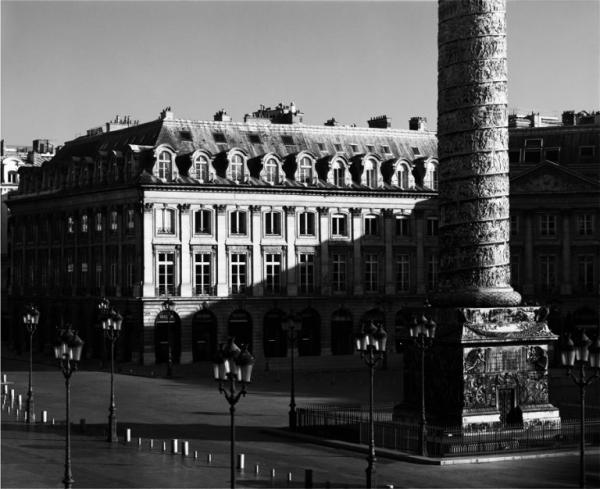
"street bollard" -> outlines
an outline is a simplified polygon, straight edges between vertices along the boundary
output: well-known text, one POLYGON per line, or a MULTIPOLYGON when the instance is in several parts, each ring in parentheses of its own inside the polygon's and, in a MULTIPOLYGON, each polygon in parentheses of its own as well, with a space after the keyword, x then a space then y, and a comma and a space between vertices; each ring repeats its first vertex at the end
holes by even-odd
POLYGON ((259 476, 260 467, 259 469, 259 464, 256 464, 255 467, 254 471, 255 475, 259 476))
POLYGON ((142 438, 140 437, 138 437, 138 447, 141 447, 142 445, 142 438))
POLYGON ((162 451, 163 453, 166 452, 167 448, 166 447, 166 442, 163 441, 162 446, 162 451))
POLYGON ((188 441, 184 441, 182 447, 182 456, 185 457, 189 456, 189 443, 188 441))
POLYGON ((10 391, 10 396, 11 406, 14 402, 15 398, 15 391, 16 390, 12 389, 10 391))
POLYGON ((276 475, 275 469, 273 469, 275 468, 271 469, 271 479, 274 479, 276 475))
POLYGON ((171 442, 171 453, 175 454, 178 453, 178 439, 172 439, 171 442))
POLYGON ((48 422, 48 415, 47 411, 43 410, 41 414, 42 414, 42 423, 44 423, 44 424, 48 422))
POLYGON ((212 463, 212 455, 210 452, 207 456, 207 463, 210 463, 208 464, 212 463))
POLYGON ((152 439, 150 439, 149 443, 150 449, 153 449, 154 444, 154 440, 152 439))
POLYGON ((292 474, 290 471, 287 476, 287 481, 288 485, 291 484, 292 480, 292 474))
POLYGON ((197 460, 198 460, 198 451, 194 451, 194 459, 197 460))
POLYGON ((239 453, 238 455, 237 453, 237 469, 240 470, 244 470, 245 468, 245 456, 243 453, 239 453))
POLYGON ((55 418, 52 418, 51 423, 53 425, 55 425, 55 418))
POLYGON ((308 489, 311 489, 313 486, 313 470, 311 469, 305 469, 305 480, 304 487, 308 489))
POLYGON ((125 441, 126 443, 130 443, 131 441, 131 429, 129 428, 126 429, 126 434, 125 441))
POLYGON ((9 405, 7 408, 7 413, 10 414, 11 412, 11 408, 9 405))
POLYGON ((20 415, 20 411, 19 408, 16 408, 16 412, 15 410, 17 420, 18 420, 20 415))
POLYGON ((19 409, 23 408, 22 407, 22 395, 20 394, 18 394, 17 401, 19 409))

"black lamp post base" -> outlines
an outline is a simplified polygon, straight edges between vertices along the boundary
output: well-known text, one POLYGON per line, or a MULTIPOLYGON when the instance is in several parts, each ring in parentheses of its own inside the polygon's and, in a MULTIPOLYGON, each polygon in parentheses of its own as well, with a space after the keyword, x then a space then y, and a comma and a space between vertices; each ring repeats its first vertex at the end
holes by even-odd
POLYGON ((116 417, 113 417, 109 416, 108 430, 108 434, 107 441, 111 443, 118 443, 117 426, 116 417))
POLYGON ((26 413, 27 411, 27 423, 30 424, 34 423, 34 416, 35 410, 34 405, 33 392, 29 390, 28 394, 27 403, 26 413))
POLYGON ((67 476, 66 475, 62 481, 65 489, 71 489, 74 483, 75 482, 71 475, 67 476))

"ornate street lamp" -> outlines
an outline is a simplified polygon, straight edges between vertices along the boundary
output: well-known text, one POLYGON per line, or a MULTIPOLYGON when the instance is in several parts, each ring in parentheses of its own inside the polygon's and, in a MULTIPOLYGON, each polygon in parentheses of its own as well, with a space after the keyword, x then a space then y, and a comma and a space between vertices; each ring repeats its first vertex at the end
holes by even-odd
POLYGON ((234 338, 230 338, 228 343, 224 348, 222 344, 220 350, 214 360, 213 365, 214 377, 219 385, 219 392, 223 393, 230 406, 230 473, 231 481, 230 485, 231 489, 235 489, 235 406, 241 396, 246 396, 246 384, 251 383, 251 376, 254 363, 254 358, 248 351, 245 345, 242 351, 234 342, 234 338), (236 382, 241 384, 241 389, 236 391, 236 382), (223 382, 228 382, 228 385, 223 386, 223 382))
POLYGON ((69 326, 66 330, 61 330, 54 348, 55 357, 59 362, 60 368, 65 378, 66 390, 66 437, 65 460, 65 469, 63 481, 64 489, 71 489, 74 482, 71 470, 70 422, 70 378, 73 372, 77 370, 78 365, 81 358, 82 349, 84 342, 69 326))
POLYGON ((371 489, 375 476, 375 464, 376 460, 375 453, 374 430, 373 402, 374 400, 374 372, 377 365, 384 357, 387 341, 387 334, 381 323, 376 325, 374 321, 370 321, 370 323, 363 326, 362 333, 356 339, 356 349, 360 354, 365 363, 369 368, 370 376, 369 389, 369 446, 367 459, 368 463, 366 470, 366 487, 371 489))
POLYGON ((585 388, 591 383, 600 375, 600 334, 593 344, 582 329, 579 339, 575 344, 569 336, 563 346, 561 352, 561 362, 567 369, 567 373, 574 382, 579 387, 580 393, 580 487, 585 488, 585 388), (579 367, 578 375, 573 373, 573 367, 579 367), (588 366, 591 372, 585 371, 588 366))
POLYGON ((103 297, 98 306, 101 316, 101 326, 106 338, 110 340, 111 346, 110 354, 111 364, 111 368, 110 373, 111 377, 110 388, 110 398, 108 424, 108 434, 107 441, 112 442, 118 442, 117 430, 116 409, 114 390, 114 356, 115 344, 120 334, 123 318, 115 309, 111 308, 109 300, 103 297))
POLYGON ((168 352, 167 365, 167 377, 171 378, 173 374, 172 342, 172 338, 171 321, 173 314, 172 308, 176 303, 169 298, 167 298, 162 304, 163 311, 167 313, 168 320, 167 321, 167 325, 168 329, 167 334, 167 348, 168 352))
POLYGON ((291 380, 289 422, 289 428, 292 430, 296 430, 297 422, 297 417, 295 399, 295 376, 294 361, 295 345, 301 326, 301 318, 296 314, 291 313, 285 318, 284 327, 287 329, 290 348, 291 374, 291 380))
POLYGON ((427 429, 425 399, 425 351, 432 346, 437 325, 433 320, 429 319, 423 314, 418 318, 414 317, 412 322, 409 327, 409 332, 414 345, 420 352, 421 409, 419 448, 420 456, 427 456, 427 450, 426 441, 427 429))
POLYGON ((25 309, 22 319, 23 322, 29 335, 29 377, 27 399, 27 421, 29 424, 34 422, 34 398, 32 382, 32 365, 33 361, 32 354, 32 339, 37 327, 39 320, 39 312, 32 304, 28 304, 25 309))

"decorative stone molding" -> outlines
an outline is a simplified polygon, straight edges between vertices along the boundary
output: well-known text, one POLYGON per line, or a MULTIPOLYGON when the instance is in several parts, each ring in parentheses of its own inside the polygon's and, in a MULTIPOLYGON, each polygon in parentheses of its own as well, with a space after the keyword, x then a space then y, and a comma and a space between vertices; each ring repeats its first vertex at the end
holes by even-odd
POLYGON ((188 203, 183 203, 177 205, 178 208, 181 213, 188 213, 190 209, 190 204, 188 203))
POLYGON ((154 203, 146 202, 142 203, 144 212, 152 212, 152 211, 154 207, 154 203))

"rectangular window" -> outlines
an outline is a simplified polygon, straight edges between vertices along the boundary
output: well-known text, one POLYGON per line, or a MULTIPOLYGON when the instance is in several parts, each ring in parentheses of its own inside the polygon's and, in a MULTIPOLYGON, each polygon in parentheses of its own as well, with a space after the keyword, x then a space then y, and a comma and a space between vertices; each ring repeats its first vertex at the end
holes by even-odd
POLYGON ((437 288, 438 280, 438 260, 436 255, 430 255, 427 265, 427 286, 428 290, 434 290, 437 288))
POLYGON ((508 155, 509 153, 509 163, 519 163, 520 161, 520 150, 509 150, 508 155))
POLYGON ((261 144, 261 140, 260 135, 255 133, 250 133, 252 134, 248 134, 249 141, 253 144, 261 144))
POLYGON ((74 284, 74 279, 75 273, 74 266, 74 262, 72 253, 67 253, 65 257, 66 261, 67 283, 68 285, 73 286, 74 284))
POLYGON ((284 145, 288 146, 292 146, 295 144, 292 136, 290 135, 282 135, 281 138, 284 145))
POLYGON ((101 232, 103 228, 102 215, 102 213, 101 212, 97 212, 95 218, 95 229, 97 232, 101 232))
POLYGON ((585 162, 589 161, 593 159, 595 154, 595 147, 593 146, 580 146, 579 149, 579 160, 583 162, 585 162))
POLYGON ((375 188, 377 185, 376 169, 372 168, 365 170, 365 183, 367 187, 371 188, 375 188))
MULTIPOLYGON (((81 218, 80 224, 82 233, 87 233, 88 231, 88 216, 86 215, 82 215, 81 218)), ((41 229, 45 229, 44 225, 41 229)))
POLYGON ((408 292, 410 288, 410 268, 409 255, 403 254, 397 256, 396 261, 396 288, 398 292, 408 292))
POLYGON ((111 211, 110 216, 110 230, 114 232, 118 230, 118 212, 116 211, 111 211))
POLYGON ((391 154, 390 147, 387 145, 382 145, 381 148, 382 153, 387 154, 391 154))
POLYGON ((556 285, 556 257, 553 255, 540 255, 540 284, 543 289, 548 291, 554 289, 556 285))
POLYGON ((331 232, 333 237, 344 237, 348 236, 347 215, 343 214, 334 214, 331 218, 331 223, 332 227, 331 232))
POLYGON ((375 215, 368 215, 364 217, 365 235, 370 236, 378 236, 378 217, 375 215))
MULTIPOLYGON (((132 289, 134 284, 134 279, 135 279, 134 275, 135 271, 134 265, 135 264, 130 261, 126 263, 126 283, 126 287, 130 294, 132 293, 132 289)), ((131 257, 131 260, 133 260, 133 257, 131 257)))
POLYGON ((315 236, 315 214, 312 212, 303 212, 299 214, 299 236, 315 236))
POLYGON ((246 235, 247 231, 247 222, 246 224, 247 217, 247 213, 244 211, 234 211, 230 213, 230 234, 239 235, 246 235))
POLYGON ((226 143, 226 139, 224 134, 220 132, 214 132, 213 135, 213 137, 216 143, 226 143))
POLYGON ((342 152, 343 148, 342 150, 342 145, 339 143, 334 143, 334 147, 337 152, 342 152))
POLYGON ((116 258, 117 257, 113 256, 109 259, 111 260, 109 264, 109 285, 112 287, 116 287, 118 282, 118 270, 116 258))
POLYGON ((159 234, 174 234, 175 230, 175 213, 173 209, 165 208, 160 208, 156 210, 156 232, 159 234))
POLYGON ((276 235, 277 236, 281 235, 281 212, 267 212, 264 214, 265 222, 265 235, 272 236, 276 235))
POLYGON ((299 292, 303 294, 309 294, 314 292, 315 255, 311 253, 299 253, 299 292))
POLYGON ((196 253, 194 256, 195 288, 195 295, 210 295, 212 290, 211 269, 211 253, 196 253))
POLYGON ((525 147, 528 148, 541 148, 542 146, 542 139, 525 139, 525 147))
POLYGON ((410 221, 407 217, 401 216, 397 216, 395 219, 395 232, 396 236, 410 236, 410 221))
POLYGON ((334 185, 339 186, 344 186, 345 182, 345 172, 344 168, 339 167, 333 169, 333 175, 334 185))
POLYGON ((586 292, 594 292, 594 255, 580 255, 577 260, 578 276, 578 283, 581 289, 586 292))
POLYGON ((540 216, 540 232, 541 236, 556 236, 556 216, 554 215, 545 214, 540 216))
POLYGON ((347 280, 346 278, 347 274, 346 270, 347 265, 346 256, 343 254, 336 253, 332 255, 332 288, 333 292, 345 292, 347 287, 347 280))
POLYGON ((375 254, 367 254, 365 257, 365 292, 378 292, 378 264, 378 256, 375 254))
POLYGON ((412 150, 414 155, 416 156, 420 156, 420 151, 418 147, 411 147, 412 150))
POLYGON ((240 294, 246 292, 247 282, 247 257, 245 253, 231 253, 230 274, 231 294, 240 294))
POLYGON ((577 217, 577 221, 578 235, 583 236, 589 236, 593 235, 594 231, 594 226, 593 215, 589 214, 578 214, 577 217))
POLYGON ((437 236, 439 232, 439 221, 437 217, 430 217, 428 218, 427 219, 427 228, 426 230, 427 236, 437 236))
POLYGON ((75 223, 75 221, 73 217, 71 216, 69 216, 67 220, 67 233, 72 234, 74 233, 75 223))
POLYGON ((325 151, 325 147, 324 143, 319 142, 318 144, 317 142, 317 144, 319 151, 325 151))
POLYGON ((80 286, 85 289, 88 285, 88 264, 85 258, 83 258, 81 263, 80 280, 80 286))
POLYGON ((175 282, 175 254, 171 252, 158 252, 158 295, 172 295, 176 292, 174 288, 175 282))
POLYGON ((527 163, 539 163, 541 160, 541 156, 542 154, 541 149, 525 149, 524 154, 524 162, 527 163))
MULTIPOLYGON (((94 281, 95 287, 99 289, 103 284, 103 272, 102 263, 99 261, 97 261, 95 265, 95 274, 94 281)), ((97 260, 99 260, 102 258, 97 258, 97 260)))
POLYGON ((135 213, 134 209, 128 209, 127 212, 127 227, 128 231, 130 231, 134 230, 135 226, 135 213))
POLYGON ((359 148, 357 144, 350 144, 351 150, 353 153, 357 153, 359 152, 359 148))
POLYGON ((510 217, 510 232, 511 236, 517 236, 519 233, 519 220, 517 215, 511 214, 510 217))
POLYGON ((265 270, 265 292, 272 294, 280 292, 281 274, 281 254, 277 253, 266 253, 264 262, 265 270))
POLYGON ((192 135, 190 131, 179 131, 180 138, 184 141, 192 141, 192 135))
POLYGON ((544 151, 544 156, 545 160, 548 160, 553 162, 558 163, 559 161, 560 148, 556 147, 551 147, 553 148, 545 148, 544 151))
POLYGON ((376 150, 375 149, 374 145, 370 144, 367 144, 366 147, 368 152, 372 153, 376 150))
POLYGON ((194 213, 194 234, 211 234, 211 220, 212 214, 210 210, 199 210, 194 213))

